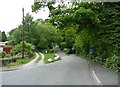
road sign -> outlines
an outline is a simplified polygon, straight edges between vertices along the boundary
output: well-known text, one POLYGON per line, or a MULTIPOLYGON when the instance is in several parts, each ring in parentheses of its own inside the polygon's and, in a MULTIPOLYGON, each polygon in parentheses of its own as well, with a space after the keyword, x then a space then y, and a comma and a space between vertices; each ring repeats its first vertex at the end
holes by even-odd
POLYGON ((92 54, 93 53, 93 49, 91 48, 90 47, 89 53, 92 54))

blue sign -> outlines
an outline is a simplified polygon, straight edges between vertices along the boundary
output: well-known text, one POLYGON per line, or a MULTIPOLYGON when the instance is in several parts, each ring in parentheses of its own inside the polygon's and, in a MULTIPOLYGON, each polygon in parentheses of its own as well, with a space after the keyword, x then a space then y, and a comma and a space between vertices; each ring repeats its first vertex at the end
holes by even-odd
POLYGON ((91 48, 90 47, 89 53, 92 54, 93 53, 93 49, 91 48))

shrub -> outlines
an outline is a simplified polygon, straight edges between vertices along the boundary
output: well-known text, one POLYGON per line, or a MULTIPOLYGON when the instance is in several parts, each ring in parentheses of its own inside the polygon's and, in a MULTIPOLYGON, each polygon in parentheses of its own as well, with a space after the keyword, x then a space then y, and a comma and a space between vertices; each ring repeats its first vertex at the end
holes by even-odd
POLYGON ((65 52, 66 54, 70 54, 70 49, 66 49, 65 52))
POLYGON ((104 64, 106 67, 111 69, 117 72, 120 72, 120 66, 119 65, 120 61, 120 57, 115 55, 114 54, 111 58, 107 58, 105 64, 104 64))
POLYGON ((49 53, 54 53, 55 50, 53 49, 48 50, 51 52, 49 53))
POLYGON ((11 54, 7 54, 6 52, 5 56, 6 58, 10 58, 11 56, 11 54))
POLYGON ((3 50, 3 52, 0 52, 0 56, 3 58, 4 58, 6 54, 3 50))
POLYGON ((63 50, 66 46, 66 42, 62 42, 60 45, 60 49, 63 50))
MULTIPOLYGON (((29 55, 33 54, 32 49, 32 45, 30 43, 24 42, 24 51, 25 55, 29 55)), ((22 44, 20 43, 18 44, 14 47, 12 51, 15 55, 21 53, 22 49, 22 44)))

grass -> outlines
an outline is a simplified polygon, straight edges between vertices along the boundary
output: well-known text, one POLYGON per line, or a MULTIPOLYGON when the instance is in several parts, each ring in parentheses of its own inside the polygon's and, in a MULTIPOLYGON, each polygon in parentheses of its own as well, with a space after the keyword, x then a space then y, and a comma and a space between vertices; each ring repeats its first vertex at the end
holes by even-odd
POLYGON ((39 53, 39 58, 34 62, 37 63, 42 59, 42 57, 39 53))
POLYGON ((35 52, 34 55, 30 58, 18 59, 17 58, 16 62, 10 63, 5 65, 5 67, 9 68, 22 65, 27 63, 34 59, 36 56, 35 52))
POLYGON ((62 59, 60 58, 58 58, 58 60, 53 59, 56 57, 54 53, 45 53, 44 56, 45 56, 44 61, 45 64, 50 63, 48 60, 48 59, 52 59, 53 61, 51 62, 54 62, 62 59))

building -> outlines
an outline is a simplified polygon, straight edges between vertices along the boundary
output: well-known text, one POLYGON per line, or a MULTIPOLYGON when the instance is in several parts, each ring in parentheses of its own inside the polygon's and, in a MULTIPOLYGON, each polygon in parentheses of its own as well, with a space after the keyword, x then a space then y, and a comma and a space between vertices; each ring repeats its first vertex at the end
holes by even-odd
POLYGON ((0 52, 3 52, 3 46, 7 45, 9 43, 7 42, 0 42, 0 52))
POLYGON ((6 51, 4 52, 9 53, 11 51, 12 47, 11 45, 8 45, 8 42, 0 42, 0 52, 6 51))

